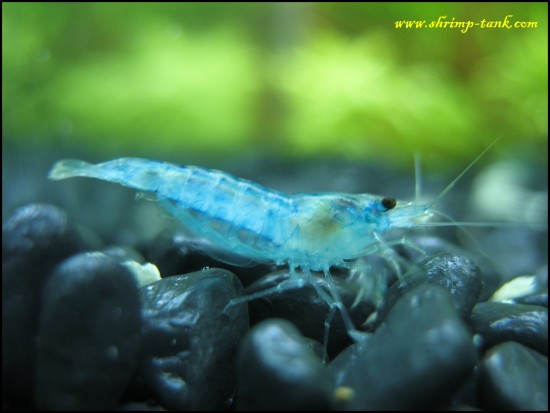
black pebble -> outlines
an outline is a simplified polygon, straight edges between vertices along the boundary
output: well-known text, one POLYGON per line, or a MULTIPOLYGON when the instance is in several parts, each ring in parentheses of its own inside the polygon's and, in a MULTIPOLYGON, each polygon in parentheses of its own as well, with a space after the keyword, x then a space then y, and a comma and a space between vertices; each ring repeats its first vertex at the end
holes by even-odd
POLYGON ((450 293, 454 305, 459 314, 464 320, 468 320, 471 312, 479 297, 482 286, 482 277, 479 269, 475 263, 468 258, 451 254, 441 254, 414 265, 410 273, 404 275, 403 280, 395 282, 388 291, 385 301, 379 311, 373 328, 379 325, 396 301, 407 292, 419 285, 426 283, 442 287, 450 293))
POLYGON ((482 288, 482 279, 480 271, 476 264, 468 258, 460 256, 446 254, 444 255, 435 257, 427 261, 424 265, 424 269, 427 282, 442 287, 450 293, 452 297, 453 304, 458 313, 464 320, 468 319, 474 306, 477 302, 482 288))
POLYGON ((40 320, 37 368, 36 405, 39 409, 55 410, 86 409, 107 409, 116 407, 124 394, 136 370, 138 361, 140 330, 139 295, 134 277, 128 270, 111 258, 99 253, 84 253, 69 258, 58 266, 45 286, 40 320))
POLYGON ((548 355, 548 311, 545 307, 497 302, 484 302, 476 305, 471 316, 471 323, 474 331, 482 336, 483 340, 483 348, 487 348, 506 341, 514 341, 525 345, 543 354, 548 355))
POLYGON ((409 260, 415 263, 426 263, 426 257, 433 257, 448 254, 459 257, 465 257, 473 261, 480 268, 482 276, 482 285, 479 300, 487 300, 493 293, 504 281, 503 277, 495 267, 495 263, 491 261, 481 254, 466 250, 438 236, 427 235, 413 236, 407 238, 409 244, 399 245, 395 248, 399 253, 409 260), (414 249, 411 245, 415 245, 414 249))
MULTIPOLYGON (((329 306, 319 295, 311 283, 305 280, 301 285, 298 281, 303 275, 291 276, 288 270, 283 270, 266 275, 246 288, 247 295, 256 293, 276 287, 278 288, 263 297, 249 301, 250 320, 252 325, 269 318, 283 318, 292 322, 301 332, 305 336, 324 344, 325 324, 329 310, 329 306)), ((352 307, 358 293, 357 289, 334 274, 333 278, 335 282, 335 286, 356 328, 359 328, 376 307, 372 304, 364 300, 352 307)), ((337 310, 331 321, 328 337, 328 352, 331 357, 335 355, 352 342, 347 332, 339 310, 337 310)), ((325 290, 329 296, 327 284, 322 275, 312 274, 312 281, 317 283, 319 287, 325 290)))
POLYGON ((81 247, 81 241, 76 228, 64 211, 52 205, 44 204, 31 204, 14 210, 3 223, 2 250, 2 258, 3 264, 13 265, 17 263, 22 263, 43 265, 47 264, 51 265, 63 258, 78 251, 81 247))
POLYGON ((539 293, 519 298, 515 300, 514 301, 519 304, 521 304, 539 306, 543 307, 548 308, 548 293, 546 292, 542 292, 544 293, 539 293))
POLYGON ((499 411, 505 410, 534 411, 548 411, 548 358, 533 350, 520 344, 512 342, 506 342, 491 348, 484 356, 480 364, 480 376, 479 385, 480 401, 483 409, 499 411))
POLYGON ((238 379, 237 410, 331 410, 334 406, 334 380, 331 374, 309 347, 305 339, 290 322, 280 319, 272 319, 264 321, 253 327, 243 342, 239 354, 237 371, 238 379))
POLYGON ((248 329, 248 314, 246 304, 237 304, 225 308, 231 299, 242 297, 243 289, 239 280, 230 272, 218 268, 165 278, 141 288, 143 327, 142 333, 143 347, 140 374, 163 406, 168 409, 183 410, 205 410, 220 409, 234 389, 233 365, 239 341, 248 329))
POLYGON ((54 206, 45 204, 31 204, 17 209, 7 216, 2 226, 2 378, 3 396, 11 407, 26 408, 31 406, 34 392, 36 349, 36 337, 42 289, 51 271, 58 262, 82 249, 82 243, 75 226, 69 219, 65 212, 54 206))
POLYGON ((370 338, 347 349, 334 360, 334 372, 338 380, 337 385, 341 388, 351 388, 349 399, 343 408, 354 410, 406 410, 432 408, 448 400, 452 393, 463 383, 473 370, 476 360, 476 355, 470 332, 456 312, 450 294, 438 286, 423 284, 406 293, 396 302, 383 323, 370 338))

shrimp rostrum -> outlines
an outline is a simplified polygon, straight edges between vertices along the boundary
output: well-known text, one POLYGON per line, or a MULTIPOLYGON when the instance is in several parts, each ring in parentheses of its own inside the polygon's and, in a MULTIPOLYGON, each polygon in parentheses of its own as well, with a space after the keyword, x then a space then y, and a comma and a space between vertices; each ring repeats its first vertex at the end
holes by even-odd
MULTIPOLYGON (((333 310, 339 308, 349 335, 359 334, 347 314, 329 272, 331 266, 348 266, 346 262, 375 252, 384 245, 381 235, 392 229, 428 225, 427 221, 433 214, 432 203, 425 205, 414 203, 398 204, 395 198, 366 194, 326 193, 298 193, 290 195, 267 188, 247 180, 236 178, 224 172, 192 166, 178 166, 168 163, 135 158, 122 158, 94 165, 78 160, 63 160, 55 164, 49 175, 51 179, 58 180, 73 177, 88 177, 113 182, 152 194, 165 208, 193 233, 208 240, 221 249, 255 262, 270 262, 280 265, 288 265, 291 273, 300 282, 308 282, 311 271, 323 271, 330 291, 324 291, 314 282, 310 283, 333 310), (301 274, 295 272, 300 268, 301 274)), ((479 157, 435 199, 440 199, 479 157)), ((266 295, 264 292, 245 297, 240 302, 266 295)))

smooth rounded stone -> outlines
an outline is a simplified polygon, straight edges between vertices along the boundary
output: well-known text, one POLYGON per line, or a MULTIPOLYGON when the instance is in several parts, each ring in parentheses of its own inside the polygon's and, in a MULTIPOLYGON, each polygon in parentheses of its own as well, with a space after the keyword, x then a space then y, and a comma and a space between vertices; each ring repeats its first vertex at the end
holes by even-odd
POLYGON ((452 298, 453 304, 459 315, 464 319, 468 318, 474 306, 477 302, 482 288, 482 279, 480 271, 477 265, 471 260, 462 256, 450 255, 443 255, 432 258, 424 264, 428 282, 435 285, 442 287, 450 293, 452 298))
POLYGON ((238 383, 237 410, 291 410, 331 410, 334 406, 334 379, 318 357, 314 354, 296 327, 286 320, 280 319, 268 319, 253 327, 244 339, 239 352, 237 367, 238 383))
POLYGON ((163 276, 188 273, 206 268, 224 268, 236 274, 245 286, 272 270, 272 265, 255 263, 243 257, 232 255, 219 249, 215 245, 204 239, 193 239, 179 229, 168 229, 160 234, 147 249, 147 259, 156 265, 163 276))
POLYGON ((468 320, 471 312, 479 297, 482 286, 482 277, 479 269, 473 261, 466 257, 449 254, 432 257, 418 264, 418 268, 413 268, 402 280, 395 283, 390 287, 382 307, 378 310, 376 318, 370 325, 370 330, 374 330, 383 320, 397 300, 407 292, 421 284, 426 283, 442 287, 450 293, 454 305, 458 313, 464 320, 468 320))
POLYGON ((514 341, 527 346, 546 355, 548 354, 548 312, 547 308, 536 306, 495 302, 484 302, 476 305, 473 310, 471 316, 471 325, 475 332, 483 338, 482 344, 485 349, 506 341, 514 341))
POLYGON ((535 411, 548 411, 548 358, 533 350, 518 343, 512 342, 505 342, 490 349, 484 356, 480 364, 479 396, 481 404, 484 409, 500 411, 504 410, 535 411))
MULTIPOLYGON (((268 294, 262 297, 248 301, 251 326, 270 318, 284 318, 293 323, 303 335, 323 343, 325 335, 325 322, 329 313, 329 305, 317 292, 309 281, 300 282, 300 277, 306 277, 302 275, 292 276, 288 270, 283 270, 266 275, 246 288, 246 295, 249 295, 272 289, 268 294)), ((356 288, 334 275, 335 286, 354 325, 358 329, 367 318, 374 310, 374 305, 366 301, 362 301, 353 307, 358 292, 356 288)), ((329 356, 334 356, 352 342, 346 330, 340 311, 336 310, 330 324, 327 343, 329 356)), ((316 274, 311 274, 312 279, 319 287, 328 292, 328 286, 323 276, 316 274)))
POLYGON ((2 252, 3 263, 9 263, 13 261, 24 262, 41 265, 58 261, 64 257, 77 251, 81 241, 75 226, 64 211, 52 205, 44 204, 30 204, 14 210, 3 223, 2 252))
POLYGON ((7 216, 2 226, 2 371, 3 397, 15 407, 22 408, 29 407, 32 403, 34 391, 36 351, 36 337, 42 289, 53 267, 65 258, 80 251, 82 244, 77 230, 64 211, 52 205, 42 204, 31 204, 16 209, 7 216))
POLYGON ((496 289, 504 282, 503 278, 495 268, 493 263, 481 254, 472 253, 440 237, 427 235, 422 236, 413 236, 407 239, 408 243, 396 246, 396 250, 406 258, 414 263, 425 263, 427 258, 446 254, 468 258, 475 262, 481 271, 482 277, 482 285, 479 300, 487 300, 496 289), (416 247, 411 247, 412 243, 416 247))
POLYGON ((516 303, 520 304, 538 306, 548 308, 548 293, 546 293, 548 292, 530 295, 514 300, 516 303))
POLYGON ((243 288, 237 277, 228 271, 219 269, 212 269, 193 273, 165 278, 141 288, 143 326, 142 333, 142 358, 140 375, 153 392, 158 401, 167 409, 180 410, 207 410, 218 409, 222 407, 234 388, 233 366, 238 344, 248 329, 248 315, 247 306, 243 303, 227 306, 231 299, 243 297, 243 288))
POLYGON ((111 258, 101 253, 83 253, 65 260, 53 272, 44 289, 38 337, 37 379, 36 384, 36 408, 50 410, 108 409, 116 407, 122 398, 137 368, 140 340, 140 306, 138 290, 133 276, 128 270, 111 258))
POLYGON ((447 401, 453 393, 461 386, 471 373, 476 363, 476 352, 468 329, 454 308, 450 294, 439 286, 422 284, 407 292, 396 302, 383 323, 370 338, 353 346, 340 354, 333 362, 338 387, 346 390, 346 397, 342 399, 344 410, 408 410, 433 408, 447 401))

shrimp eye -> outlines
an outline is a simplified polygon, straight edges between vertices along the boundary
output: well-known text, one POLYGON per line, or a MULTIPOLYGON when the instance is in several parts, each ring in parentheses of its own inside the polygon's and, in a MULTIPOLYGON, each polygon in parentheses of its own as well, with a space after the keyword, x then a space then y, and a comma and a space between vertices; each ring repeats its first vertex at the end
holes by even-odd
POLYGON ((395 198, 389 197, 384 197, 381 202, 383 207, 386 208, 386 211, 394 208, 395 207, 397 202, 395 198))

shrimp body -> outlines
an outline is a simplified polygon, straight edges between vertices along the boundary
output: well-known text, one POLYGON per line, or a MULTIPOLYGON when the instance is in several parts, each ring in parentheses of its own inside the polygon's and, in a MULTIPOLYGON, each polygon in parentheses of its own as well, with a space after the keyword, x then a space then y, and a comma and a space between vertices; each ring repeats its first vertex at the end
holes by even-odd
POLYGON ((168 163, 135 158, 122 158, 94 165, 79 160, 64 160, 56 163, 48 177, 55 180, 73 177, 89 177, 113 182, 142 191, 152 193, 167 210, 192 232, 209 240, 222 249, 257 262, 274 262, 279 265, 287 264, 292 268, 300 267, 304 270, 328 270, 331 265, 343 265, 345 260, 359 257, 376 250, 376 235, 396 227, 410 227, 418 219, 429 217, 429 208, 412 204, 396 207, 396 199, 366 194, 322 193, 299 193, 291 195, 269 189, 247 180, 236 178, 224 172, 192 166, 178 166, 168 163))

